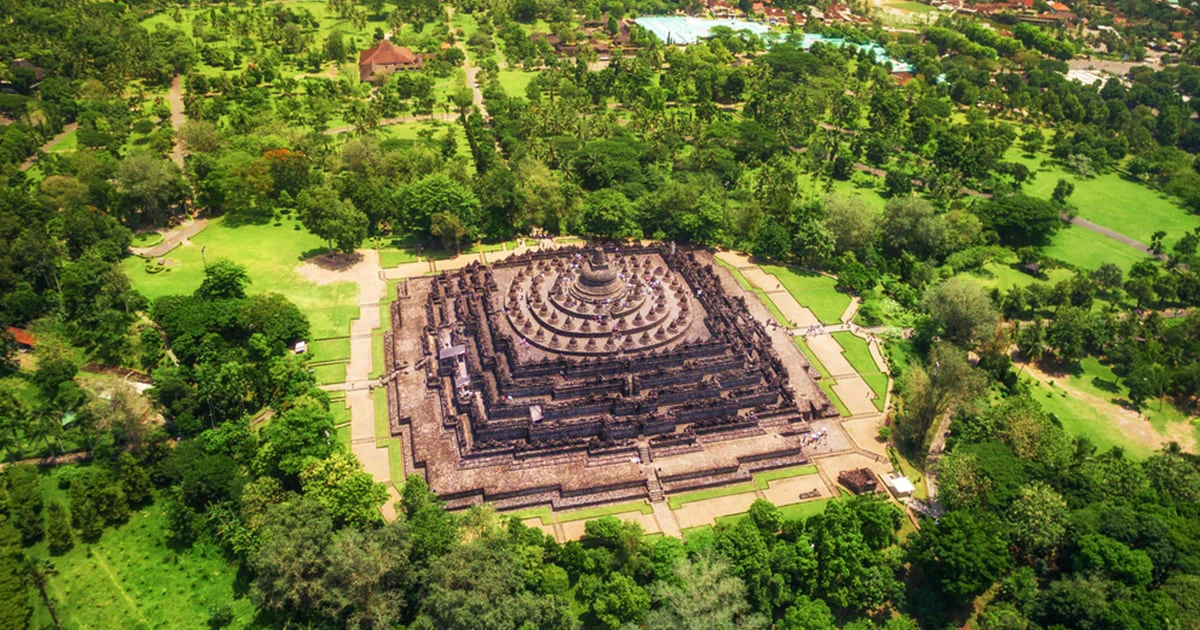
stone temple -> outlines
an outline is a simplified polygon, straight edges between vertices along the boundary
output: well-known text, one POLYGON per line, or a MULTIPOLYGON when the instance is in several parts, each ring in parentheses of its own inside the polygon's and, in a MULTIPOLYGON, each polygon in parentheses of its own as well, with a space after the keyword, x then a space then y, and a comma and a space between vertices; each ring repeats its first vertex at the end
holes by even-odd
POLYGON ((806 462, 801 446, 810 419, 837 415, 814 381, 814 372, 783 330, 765 327, 751 315, 739 285, 704 252, 659 245, 649 247, 563 248, 528 252, 492 265, 473 264, 457 271, 407 281, 391 306, 392 331, 385 334, 386 385, 392 434, 401 437, 406 474, 420 473, 452 509, 488 501, 501 509, 546 505, 561 508, 638 499, 662 500, 663 493, 747 481, 752 472, 806 462))

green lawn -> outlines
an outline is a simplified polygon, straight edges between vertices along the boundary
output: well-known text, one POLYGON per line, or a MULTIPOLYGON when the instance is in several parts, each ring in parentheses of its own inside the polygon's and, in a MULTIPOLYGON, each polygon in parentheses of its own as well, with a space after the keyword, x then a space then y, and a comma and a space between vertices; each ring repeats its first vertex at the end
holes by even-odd
POLYGON ((890 1, 886 3, 888 7, 896 8, 914 13, 928 13, 936 10, 933 6, 917 2, 907 1, 890 1))
MULTIPOLYGON (((955 276, 966 279, 988 290, 994 289, 1009 290, 1017 286, 1025 287, 1034 284, 1052 284, 1068 279, 1075 274, 1070 270, 1063 268, 1044 269, 1045 279, 1038 278, 1029 274, 1013 268, 1010 264, 991 262, 986 264, 981 269, 961 272, 955 276)), ((1009 262, 1015 262, 1015 257, 1009 262)))
POLYGON ((164 240, 161 233, 153 231, 134 233, 131 245, 134 247, 151 247, 160 243, 164 240))
POLYGON ((816 382, 819 387, 831 401, 841 416, 847 417, 851 415, 850 411, 832 388, 837 382, 825 366, 816 356, 801 337, 793 337, 793 341, 809 362, 818 372, 822 378, 816 382))
POLYGON ((315 340, 308 344, 308 354, 312 362, 322 362, 342 360, 348 360, 350 356, 350 339, 347 335, 342 337, 338 337, 315 340))
POLYGON ((77 131, 72 131, 65 136, 59 141, 49 147, 49 152, 64 152, 73 151, 78 148, 78 142, 77 131))
POLYGON ((607 516, 633 512, 638 512, 644 514, 653 514, 653 507, 645 500, 556 512, 548 506, 542 506, 513 512, 507 515, 523 520, 537 517, 543 525, 551 525, 557 522, 562 523, 584 520, 593 520, 607 516))
POLYGON ((519 97, 524 98, 526 94, 526 89, 538 72, 530 72, 506 69, 498 73, 497 80, 505 92, 510 97, 519 97))
POLYGON ((867 341, 848 332, 836 332, 831 334, 843 349, 843 355, 850 363, 876 395, 872 403, 882 412, 887 392, 888 376, 880 370, 871 355, 867 341))
POLYGON ((1049 257, 1064 261, 1083 269, 1095 269, 1105 263, 1112 263, 1127 271, 1134 264, 1146 258, 1145 254, 1136 249, 1105 236, 1078 226, 1070 226, 1056 233, 1047 247, 1043 248, 1043 253, 1049 257))
POLYGON ((1079 216, 1149 245, 1153 233, 1160 229, 1168 233, 1164 241, 1168 247, 1186 232, 1200 225, 1200 216, 1190 214, 1171 198, 1138 182, 1126 178, 1118 172, 1107 173, 1090 179, 1080 179, 1056 164, 1043 168, 1039 164, 1045 156, 1038 155, 1033 161, 1023 157, 1020 150, 1013 148, 1006 155, 1006 159, 1024 162, 1032 169, 1037 168, 1036 177, 1024 186, 1025 193, 1045 199, 1049 198, 1058 180, 1065 179, 1074 184, 1075 190, 1068 200, 1076 209, 1079 216))
POLYGON ((166 270, 155 274, 146 273, 144 260, 138 257, 126 258, 122 264, 134 287, 151 300, 167 295, 192 293, 203 280, 205 258, 209 263, 225 257, 246 267, 251 281, 249 293, 278 292, 294 302, 309 319, 314 339, 347 335, 349 320, 357 315, 358 286, 349 282, 320 285, 300 277, 295 271, 305 258, 325 252, 322 241, 290 219, 284 220, 282 226, 264 225, 227 226, 223 219, 216 219, 203 231, 192 238, 190 244, 178 247, 166 255, 168 266, 166 270))
POLYGON ((1141 458, 1150 454, 1151 450, 1127 440, 1120 430, 1110 422, 1106 416, 1081 400, 1070 396, 1060 388, 1052 388, 1029 377, 1030 382, 1033 386, 1033 395, 1046 411, 1055 415, 1066 432, 1073 436, 1084 436, 1090 439, 1100 451, 1105 451, 1115 446, 1122 447, 1132 457, 1141 458))
POLYGON ((770 481, 813 474, 817 473, 816 467, 812 465, 803 465, 795 467, 766 471, 754 474, 751 481, 737 484, 709 488, 667 496, 668 504, 671 509, 678 509, 687 503, 767 489, 770 481))
POLYGON ((348 362, 333 362, 310 367, 316 379, 317 385, 325 385, 345 382, 348 362))
POLYGON ((763 271, 775 276, 789 293, 803 306, 809 309, 822 322, 828 324, 839 324, 841 316, 850 303, 850 296, 836 290, 836 280, 824 275, 806 272, 796 267, 785 267, 774 265, 762 265, 763 271))
MULTIPOLYGON (((228 603, 236 617, 230 628, 246 628, 253 620, 254 606, 234 585, 237 567, 228 563, 217 548, 201 545, 193 549, 177 551, 166 546, 167 526, 160 503, 133 513, 128 522, 120 527, 106 529, 99 542, 89 545, 78 542, 73 549, 58 557, 49 556, 46 542, 39 543, 28 551, 33 557, 50 560, 56 572, 48 578, 48 590, 64 628, 207 628, 208 610, 213 604, 228 603)), ((65 491, 58 489, 55 480, 65 467, 43 475, 44 496, 66 502, 65 491)), ((34 596, 35 612, 29 628, 52 627, 50 617, 40 598, 34 596)))

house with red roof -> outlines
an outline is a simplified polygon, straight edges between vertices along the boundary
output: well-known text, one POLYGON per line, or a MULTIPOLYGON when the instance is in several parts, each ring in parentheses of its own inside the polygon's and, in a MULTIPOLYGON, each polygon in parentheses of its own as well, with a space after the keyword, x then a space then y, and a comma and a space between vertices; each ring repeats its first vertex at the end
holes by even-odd
POLYGON ((1051 13, 1055 13, 1059 14, 1064 13, 1068 13, 1072 10, 1069 7, 1061 2, 1052 2, 1048 4, 1051 13))
POLYGON ((28 330, 21 328, 10 326, 5 329, 14 339, 21 350, 33 350, 36 344, 36 340, 33 334, 28 330))
POLYGON ((419 70, 423 68, 426 55, 417 54, 405 47, 395 45, 389 40, 383 39, 370 48, 360 53, 359 60, 360 79, 365 82, 379 80, 393 72, 400 71, 419 70))

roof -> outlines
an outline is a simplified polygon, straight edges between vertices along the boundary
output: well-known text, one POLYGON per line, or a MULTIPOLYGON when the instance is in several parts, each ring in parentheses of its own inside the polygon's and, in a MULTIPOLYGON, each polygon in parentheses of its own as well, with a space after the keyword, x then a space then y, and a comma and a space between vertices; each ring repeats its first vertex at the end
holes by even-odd
POLYGON ((1060 2, 1052 2, 1048 5, 1054 12, 1066 12, 1070 11, 1070 7, 1060 2))
POLYGON ((888 485, 892 487, 898 494, 912 494, 915 490, 915 486, 907 477, 903 476, 889 478, 887 481, 888 485))
POLYGON ((15 340, 19 345, 24 346, 32 347, 36 344, 36 340, 33 334, 29 331, 25 329, 10 326, 5 329, 15 340))
POLYGON ((360 53, 359 64, 361 66, 370 63, 381 65, 404 64, 410 64, 415 62, 417 58, 411 50, 405 47, 392 44, 390 40, 385 39, 379 41, 376 45, 360 53))

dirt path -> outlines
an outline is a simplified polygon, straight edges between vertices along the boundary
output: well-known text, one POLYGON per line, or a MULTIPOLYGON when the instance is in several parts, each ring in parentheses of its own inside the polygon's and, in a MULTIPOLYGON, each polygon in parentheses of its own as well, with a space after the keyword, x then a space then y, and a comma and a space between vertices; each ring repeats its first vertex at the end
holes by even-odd
POLYGON ((130 246, 130 251, 135 255, 150 258, 161 257, 207 227, 209 219, 195 219, 164 234, 164 240, 160 243, 151 247, 138 248, 130 246))
POLYGON ((28 170, 38 159, 39 155, 50 152, 53 146, 65 139, 69 134, 75 131, 78 127, 78 123, 70 123, 65 125, 63 131, 58 134, 41 146, 38 152, 31 156, 22 163, 19 168, 22 172, 28 170))
POLYGON ((1020 363, 1014 360, 1014 365, 1040 382, 1048 385, 1053 381, 1053 387, 1063 390, 1071 397, 1081 401, 1109 420, 1125 439, 1156 452, 1171 441, 1178 442, 1182 450, 1193 453, 1198 452, 1194 431, 1190 423, 1174 423, 1168 424, 1165 434, 1158 431, 1149 420, 1136 411, 1104 399, 1070 385, 1062 375, 1056 376, 1047 373, 1030 363, 1020 363))
POLYGON ((148 627, 149 623, 141 613, 137 605, 122 586, 101 554, 97 553, 90 554, 110 580, 115 588, 132 611, 142 623, 148 627))
POLYGON ((1125 235, 1100 225, 1079 217, 1071 217, 1070 221, 1074 225, 1097 233, 1139 250, 1149 255, 1153 255, 1149 246, 1125 235))
POLYGON ((14 461, 0 462, 0 470, 3 470, 7 466, 23 464, 31 464, 40 467, 47 467, 79 462, 91 458, 91 450, 86 451, 80 451, 56 455, 33 458, 28 458, 14 461))
POLYGON ((182 92, 182 78, 179 74, 173 78, 167 97, 171 112, 171 124, 176 134, 174 145, 172 151, 171 158, 182 171, 184 165, 184 149, 182 140, 178 137, 178 133, 185 121, 184 106, 182 92))

